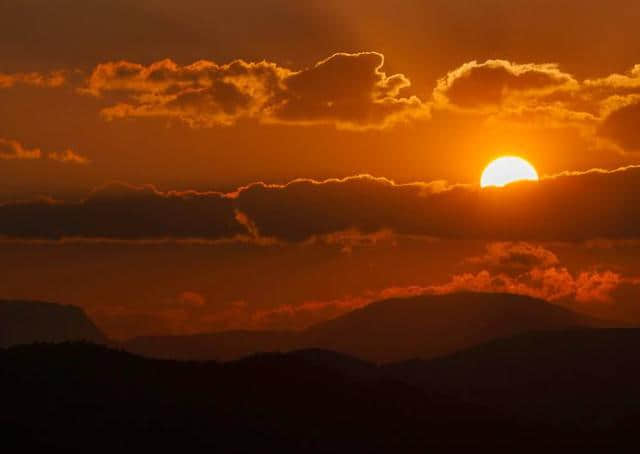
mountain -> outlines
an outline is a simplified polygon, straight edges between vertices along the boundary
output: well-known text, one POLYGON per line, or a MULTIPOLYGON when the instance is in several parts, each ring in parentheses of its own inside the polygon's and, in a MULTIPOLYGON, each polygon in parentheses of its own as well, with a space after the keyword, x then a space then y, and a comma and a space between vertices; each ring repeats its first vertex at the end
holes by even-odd
MULTIPOLYGON (((232 331, 184 336, 152 336, 135 338, 115 345, 135 354, 160 359, 203 360, 229 361, 260 352, 282 352, 307 349, 329 350, 374 362, 383 363, 419 358, 427 359, 445 355, 490 340, 530 331, 606 327, 607 323, 579 314, 541 300, 519 295, 482 293, 457 293, 444 295, 424 295, 408 298, 398 298, 376 302, 332 320, 320 323, 300 332, 274 331, 232 331)), ((25 301, 1 301, 0 306, 0 347, 42 341, 57 342, 73 340, 86 340, 98 343, 108 342, 106 338, 80 308, 49 303, 25 301)))
POLYGON ((640 329, 598 329, 527 333, 510 338, 495 340, 449 356, 428 361, 417 360, 388 365, 383 369, 383 375, 444 396, 450 396, 468 403, 496 409, 500 408, 513 419, 539 425, 543 420, 557 429, 579 436, 595 438, 614 432, 632 434, 640 419, 640 355, 640 329))
POLYGON ((134 338, 123 343, 122 347, 130 352, 144 356, 161 359, 202 360, 209 360, 226 361, 243 357, 259 352, 270 352, 294 350, 299 343, 297 333, 282 331, 224 331, 218 333, 175 336, 151 336, 134 338))
POLYGON ((304 342, 315 347, 343 352, 361 358, 379 362, 399 361, 414 358, 430 358, 448 354, 488 340, 530 331, 603 326, 602 322, 535 298, 520 295, 489 293, 456 293, 443 295, 425 295, 408 298, 391 299, 371 304, 340 317, 314 326, 304 333, 304 342))
POLYGON ((32 301, 16 301, 0 300, 0 347, 38 342, 56 342, 84 340, 99 343, 106 343, 106 337, 85 314, 80 308, 74 306, 32 301))
POLYGON ((637 386, 637 381, 640 377, 640 329, 587 329, 549 332, 534 332, 488 342, 448 356, 427 361, 415 360, 386 365, 384 369, 387 377, 401 380, 423 388, 436 389, 446 394, 460 396, 468 400, 484 403, 503 401, 507 400, 515 405, 535 402, 546 405, 558 401, 582 401, 596 403, 604 397, 618 396, 617 400, 627 399, 640 402, 640 390, 637 386))
POLYGON ((640 359, 640 329, 578 330, 530 333, 490 342, 442 358, 377 365, 332 352, 317 350, 260 354, 229 362, 183 362, 142 358, 125 352, 83 343, 39 344, 0 349, 0 389, 11 390, 3 396, 3 410, 0 414, 0 435, 6 445, 19 443, 22 448, 84 449, 99 440, 98 451, 141 449, 156 451, 212 449, 223 452, 404 452, 489 450, 500 452, 564 452, 575 449, 616 451, 634 440, 640 418, 640 359))
POLYGON ((606 323, 530 297, 509 294, 471 293, 458 293, 443 295, 425 295, 408 298, 397 298, 373 303, 332 320, 315 325, 302 332, 266 332, 237 331, 191 336, 150 337, 133 339, 122 344, 126 350, 149 357, 181 359, 228 360, 263 351, 285 351, 316 348, 335 351, 376 362, 400 361, 415 358, 431 358, 447 354, 489 340, 535 330, 553 330, 580 327, 604 327, 606 323))
POLYGON ((12 390, 3 397, 3 410, 0 414, 0 434, 5 445, 20 443, 21 447, 74 450, 91 446, 100 452, 139 449, 149 452, 212 450, 219 452, 393 452, 398 444, 424 447, 443 443, 462 444, 479 437, 487 439, 491 428, 501 419, 485 409, 436 399, 401 382, 376 378, 377 366, 371 365, 371 378, 355 378, 340 371, 349 358, 329 353, 263 354, 228 363, 180 362, 146 359, 123 352, 86 344, 39 344, 0 350, 0 389, 12 390), (462 425, 470 429, 463 440, 456 429, 462 425), (472 414, 478 423, 472 427, 467 423, 472 414))

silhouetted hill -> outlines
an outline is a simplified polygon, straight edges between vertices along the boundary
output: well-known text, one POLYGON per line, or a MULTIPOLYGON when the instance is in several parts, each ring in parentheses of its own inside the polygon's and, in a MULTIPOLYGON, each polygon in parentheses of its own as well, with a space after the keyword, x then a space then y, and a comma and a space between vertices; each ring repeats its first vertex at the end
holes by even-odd
POLYGON ((38 447, 107 451, 141 449, 145 452, 176 450, 187 452, 211 448, 219 452, 395 452, 397 447, 422 447, 443 444, 462 445, 487 439, 491 427, 499 427, 500 418, 485 409, 433 397, 401 382, 378 379, 376 367, 371 364, 372 376, 357 378, 340 372, 348 358, 327 352, 299 352, 292 354, 266 354, 224 364, 143 359, 123 352, 85 344, 41 344, 0 350, 0 389, 11 390, 3 399, 3 410, 0 414, 0 434, 4 444, 19 442, 21 448, 38 447), (459 426, 469 428, 463 436, 458 432, 459 426), (337 359, 340 367, 330 365, 337 359))
POLYGON ((385 376, 470 403, 504 410, 520 421, 546 421, 566 432, 588 433, 590 438, 605 437, 612 432, 631 434, 640 419, 640 329, 599 329, 528 333, 513 338, 496 340, 450 356, 429 361, 415 360, 384 367, 385 376))
POLYGON ((299 343, 295 332, 259 331, 225 331, 216 333, 178 336, 157 336, 139 337, 126 341, 121 345, 128 351, 145 356, 162 359, 201 360, 209 360, 226 361, 243 357, 259 352, 272 352, 293 350, 299 343))
POLYGON ((34 447, 73 450, 92 446, 91 451, 138 450, 152 451, 213 449, 224 452, 413 452, 483 449, 512 452, 566 451, 569 447, 603 448, 635 442, 636 427, 640 420, 639 362, 640 330, 604 329, 533 333, 487 343, 447 357, 377 366, 344 355, 318 350, 262 354, 227 363, 152 360, 90 344, 39 344, 0 350, 0 389, 12 391, 3 395, 3 410, 0 414, 0 434, 5 445, 19 442, 22 449, 34 447))
POLYGON ((106 342, 106 337, 85 314, 80 308, 74 306, 32 301, 14 301, 0 300, 0 347, 37 342, 58 342, 83 340, 101 343, 106 342))
POLYGON ((426 295, 409 298, 391 299, 371 304, 340 317, 312 327, 305 333, 304 340, 306 344, 319 348, 339 351, 361 358, 379 362, 398 361, 413 358, 430 358, 451 353, 488 340, 536 330, 553 330, 580 327, 593 327, 602 326, 602 322, 537 299, 519 295, 488 293, 457 293, 444 295, 426 295))
POLYGON ((489 340, 534 330, 550 330, 580 327, 602 327, 605 323, 534 298, 519 295, 480 293, 457 293, 445 295, 427 295, 376 302, 337 318, 317 325, 299 333, 236 331, 205 335, 137 338, 124 343, 124 349, 146 356, 160 358, 229 360, 258 352, 316 348, 335 351, 376 362, 400 361, 415 358, 430 358, 447 354, 489 340))

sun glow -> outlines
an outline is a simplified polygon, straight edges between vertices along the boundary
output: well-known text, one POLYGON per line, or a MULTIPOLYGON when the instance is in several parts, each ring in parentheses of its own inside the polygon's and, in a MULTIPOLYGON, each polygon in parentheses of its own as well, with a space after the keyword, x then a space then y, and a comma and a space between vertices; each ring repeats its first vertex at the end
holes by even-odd
POLYGON ((480 184, 482 188, 493 186, 502 187, 513 182, 525 180, 538 181, 539 177, 534 167, 528 162, 521 158, 513 156, 505 156, 497 159, 491 162, 484 170, 482 174, 480 184))

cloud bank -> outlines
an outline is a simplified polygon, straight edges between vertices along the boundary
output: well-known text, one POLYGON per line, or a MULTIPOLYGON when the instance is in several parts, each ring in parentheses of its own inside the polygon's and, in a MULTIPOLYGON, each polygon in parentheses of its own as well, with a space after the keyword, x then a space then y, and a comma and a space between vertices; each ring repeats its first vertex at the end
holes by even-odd
POLYGON ((331 125, 340 129, 360 130, 385 129, 401 123, 428 119, 433 108, 461 114, 477 114, 479 121, 515 122, 532 127, 575 127, 596 143, 604 142, 623 152, 640 151, 640 139, 636 125, 640 120, 640 65, 635 65, 626 74, 612 74, 600 78, 580 80, 554 63, 517 63, 504 60, 471 61, 451 70, 437 81, 435 88, 429 96, 426 87, 417 87, 418 96, 406 94, 412 82, 405 74, 387 74, 384 70, 385 56, 379 52, 338 53, 305 68, 293 69, 268 61, 235 60, 224 64, 202 59, 186 66, 167 59, 148 64, 122 60, 100 63, 87 74, 78 69, 69 72, 57 71, 46 73, 0 73, 0 88, 23 86, 56 88, 68 85, 75 88, 74 93, 96 96, 102 104, 99 111, 105 120, 147 117, 174 119, 198 129, 234 125, 244 119, 270 124, 282 124, 294 126, 331 125))
POLYGON ((38 148, 28 148, 16 140, 4 138, 0 137, 0 160, 35 160, 46 159, 63 163, 86 164, 90 162, 87 158, 76 153, 72 149, 67 149, 62 152, 56 152, 44 153, 38 148))
POLYGON ((330 124, 349 129, 381 128, 412 117, 425 116, 429 110, 418 97, 402 97, 400 92, 411 84, 403 74, 388 75, 382 71, 384 56, 374 52, 353 53, 337 53, 311 67, 296 71, 267 61, 249 62, 238 60, 222 65, 204 60, 183 67, 170 60, 159 61, 147 66, 135 63, 123 61, 100 64, 93 71, 83 92, 107 98, 111 104, 101 111, 106 119, 130 117, 166 117, 179 119, 195 127, 209 127, 219 125, 231 125, 243 118, 253 118, 263 122, 305 125, 330 124))
MULTIPOLYGON (((303 179, 280 185, 255 183, 231 193, 185 191, 161 192, 152 187, 117 184, 99 188, 79 203, 42 200, 0 204, 0 235, 9 238, 58 240, 68 238, 155 239, 168 238, 217 240, 240 236, 267 243, 316 241, 321 236, 329 241, 350 236, 353 242, 354 231, 364 236, 378 233, 459 239, 473 239, 497 241, 539 240, 554 241, 584 241, 603 238, 618 240, 640 238, 640 167, 632 166, 611 171, 595 170, 579 173, 566 173, 533 182, 516 183, 502 188, 479 188, 475 186, 447 186, 425 183, 397 184, 387 179, 364 176, 318 181, 303 179)), ((513 250, 505 260, 517 257, 513 250)), ((532 251, 522 250, 522 258, 532 251)), ((553 257, 540 257, 550 263, 553 257)))

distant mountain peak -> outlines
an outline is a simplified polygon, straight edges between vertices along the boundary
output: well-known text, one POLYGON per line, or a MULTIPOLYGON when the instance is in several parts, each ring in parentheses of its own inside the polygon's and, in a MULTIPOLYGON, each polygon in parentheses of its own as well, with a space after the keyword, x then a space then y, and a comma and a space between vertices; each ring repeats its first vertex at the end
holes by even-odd
POLYGON ((82 340, 100 343, 105 343, 107 338, 86 315, 82 309, 76 306, 37 301, 15 300, 0 300, 0 347, 39 342, 55 342, 78 341, 82 340))

